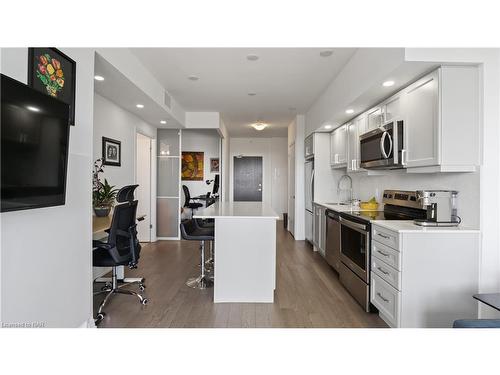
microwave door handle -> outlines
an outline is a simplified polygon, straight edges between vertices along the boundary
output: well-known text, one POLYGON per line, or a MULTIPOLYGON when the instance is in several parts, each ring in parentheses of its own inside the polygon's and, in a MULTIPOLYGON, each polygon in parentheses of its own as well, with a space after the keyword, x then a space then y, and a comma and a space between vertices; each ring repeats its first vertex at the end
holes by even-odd
POLYGON ((392 139, 390 135, 387 131, 385 131, 382 136, 380 140, 380 150, 382 154, 382 156, 386 159, 388 159, 390 154, 391 154, 393 145, 392 144, 392 139), (389 139, 390 146, 388 154, 387 152, 386 154, 385 147, 385 139, 388 135, 389 139))

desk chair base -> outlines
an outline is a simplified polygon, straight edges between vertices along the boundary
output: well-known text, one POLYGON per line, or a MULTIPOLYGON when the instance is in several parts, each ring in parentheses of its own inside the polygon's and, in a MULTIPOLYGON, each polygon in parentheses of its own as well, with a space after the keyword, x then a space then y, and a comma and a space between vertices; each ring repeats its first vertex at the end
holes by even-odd
MULTIPOLYGON (((98 310, 97 316, 95 320, 95 324, 99 324, 104 318, 106 314, 102 310, 110 298, 114 294, 124 294, 136 296, 139 300, 142 305, 146 305, 149 300, 142 295, 136 292, 126 289, 122 289, 123 287, 128 286, 135 283, 139 284, 139 288, 142 292, 145 287, 143 278, 129 278, 129 280, 134 280, 131 282, 125 282, 118 286, 117 271, 117 267, 112 267, 112 272, 111 283, 106 285, 101 291, 94 293, 94 296, 102 294, 107 293, 104 299, 101 303, 98 310)), ((127 279, 125 277, 124 281, 127 279)))
MULTIPOLYGON (((119 284, 119 288, 123 287, 125 285, 134 284, 138 284, 139 288, 140 291, 144 291, 146 287, 145 282, 145 278, 131 278, 127 277, 122 279, 117 279, 117 281, 120 285, 119 284)), ((100 277, 93 281, 99 283, 103 283, 107 284, 102 288, 110 288, 112 284, 112 278, 110 277, 100 277)))

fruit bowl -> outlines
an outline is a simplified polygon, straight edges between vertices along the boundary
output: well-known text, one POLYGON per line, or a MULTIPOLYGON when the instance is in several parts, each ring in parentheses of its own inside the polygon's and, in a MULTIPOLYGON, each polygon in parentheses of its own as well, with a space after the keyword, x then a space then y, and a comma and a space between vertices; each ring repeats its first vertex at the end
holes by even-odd
POLYGON ((360 202, 360 208, 361 210, 370 211, 375 211, 377 210, 379 206, 378 202, 360 202))

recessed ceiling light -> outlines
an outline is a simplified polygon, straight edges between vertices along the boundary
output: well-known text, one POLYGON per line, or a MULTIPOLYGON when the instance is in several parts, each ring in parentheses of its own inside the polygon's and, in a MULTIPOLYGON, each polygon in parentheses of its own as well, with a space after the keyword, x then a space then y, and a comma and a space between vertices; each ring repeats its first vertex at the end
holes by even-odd
POLYGON ((246 56, 247 60, 252 61, 257 61, 259 58, 259 56, 254 54, 250 54, 246 56))
POLYGON ((31 111, 35 112, 39 112, 40 110, 39 108, 32 106, 27 106, 26 108, 31 111))
POLYGON ((194 75, 192 75, 188 77, 189 80, 194 81, 195 81, 199 80, 199 77, 194 75))
POLYGON ((354 110, 352 109, 348 109, 344 112, 347 114, 351 114, 354 113, 354 110))
POLYGON ((382 86, 383 85, 385 87, 389 87, 394 85, 395 83, 394 81, 390 80, 383 82, 382 86))
POLYGON ((331 129, 332 127, 332 125, 324 125, 324 128, 327 129, 331 129))
POLYGON ((161 124, 165 124, 168 123, 164 120, 161 120, 160 122, 161 124))
POLYGON ((255 123, 251 125, 255 130, 260 131, 264 130, 268 125, 268 124, 260 122, 256 122, 258 123, 255 123))
POLYGON ((96 81, 103 81, 104 79, 105 78, 99 75, 95 75, 94 78, 96 81))
POLYGON ((254 92, 249 92, 248 95, 251 96, 256 96, 256 93, 254 92))
POLYGON ((144 105, 142 104, 136 104, 137 109, 138 108, 142 108, 140 109, 144 108, 144 105))
POLYGON ((328 57, 332 55, 333 54, 333 50, 324 50, 320 52, 320 56, 323 57, 328 57))

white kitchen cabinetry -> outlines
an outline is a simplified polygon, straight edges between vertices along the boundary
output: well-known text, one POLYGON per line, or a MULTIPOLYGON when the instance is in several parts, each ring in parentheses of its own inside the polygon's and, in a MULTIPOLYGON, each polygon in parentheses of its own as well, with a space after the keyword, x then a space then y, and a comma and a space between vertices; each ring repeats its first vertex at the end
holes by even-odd
POLYGON ((443 66, 412 84, 403 90, 401 98, 401 107, 405 124, 405 153, 404 162, 410 173, 447 172, 464 172, 473 171, 480 162, 479 133, 479 92, 478 71, 476 67, 468 66, 443 66))
POLYGON ((455 319, 477 318, 477 305, 471 297, 478 292, 478 270, 480 235, 479 231, 452 228, 405 230, 392 230, 374 222, 372 226, 370 302, 379 309, 379 316, 391 327, 414 328, 434 327, 451 328, 455 319))
POLYGON ((366 112, 366 117, 367 121, 366 132, 377 128, 383 124, 383 114, 382 107, 378 106, 371 109, 366 112))
POLYGON ((354 119, 351 123, 347 124, 347 136, 348 140, 347 155, 347 172, 353 172, 364 171, 360 167, 360 151, 359 147, 360 145, 359 136, 366 132, 366 115, 361 115, 354 119))
POLYGON ((397 94, 384 101, 381 106, 383 114, 383 121, 384 123, 392 120, 400 118, 402 115, 402 106, 401 93, 397 93, 397 94))
POLYGON ((325 258, 325 252, 326 230, 326 208, 320 205, 314 204, 313 215, 313 244, 316 250, 325 258))
POLYGON ((341 168, 346 166, 347 158, 347 131, 349 124, 345 124, 336 129, 331 133, 330 138, 330 163, 332 168, 341 168))

